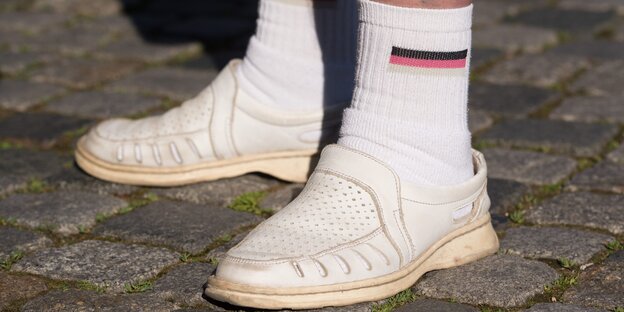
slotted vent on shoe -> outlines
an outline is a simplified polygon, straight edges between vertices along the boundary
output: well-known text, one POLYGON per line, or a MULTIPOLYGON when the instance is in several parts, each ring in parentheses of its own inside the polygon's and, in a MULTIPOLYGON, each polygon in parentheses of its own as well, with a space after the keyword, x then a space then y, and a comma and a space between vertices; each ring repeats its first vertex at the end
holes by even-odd
POLYGON ((333 175, 320 172, 316 172, 309 180, 303 192, 292 202, 282 210, 259 226, 239 245, 228 253, 232 256, 255 260, 270 260, 279 258, 294 257, 313 255, 363 237, 375 231, 380 225, 375 205, 369 193, 355 183, 333 175))

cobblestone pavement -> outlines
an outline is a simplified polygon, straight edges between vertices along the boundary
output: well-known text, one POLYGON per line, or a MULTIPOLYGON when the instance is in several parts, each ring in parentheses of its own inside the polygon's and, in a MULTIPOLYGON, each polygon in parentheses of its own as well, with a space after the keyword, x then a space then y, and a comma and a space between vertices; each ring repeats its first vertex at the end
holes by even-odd
MULTIPOLYGON (((254 26, 256 2, 245 0, 232 1, 99 0, 1 0, 0 11, 0 311, 203 311, 235 309, 201 297, 202 285, 226 249, 242 238, 251 228, 292 199, 302 187, 256 175, 169 189, 133 187, 97 181, 77 169, 71 158, 74 140, 99 120, 112 116, 138 117, 166 110, 195 94, 211 80, 228 59, 241 55, 254 26)), ((470 124, 476 147, 484 152, 489 162, 493 220, 502 242, 498 254, 465 266, 428 274, 412 288, 388 300, 326 310, 331 311, 624 311, 624 0, 476 0, 470 124)))

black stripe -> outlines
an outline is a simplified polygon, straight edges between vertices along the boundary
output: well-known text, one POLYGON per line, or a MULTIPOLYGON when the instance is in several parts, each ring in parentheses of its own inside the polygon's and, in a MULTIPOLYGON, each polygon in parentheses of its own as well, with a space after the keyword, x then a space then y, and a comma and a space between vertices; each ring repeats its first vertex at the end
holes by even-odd
POLYGON ((410 58, 414 59, 437 60, 455 60, 466 59, 468 54, 468 50, 459 51, 455 52, 443 52, 423 51, 407 49, 397 47, 393 46, 391 54, 395 56, 410 58))

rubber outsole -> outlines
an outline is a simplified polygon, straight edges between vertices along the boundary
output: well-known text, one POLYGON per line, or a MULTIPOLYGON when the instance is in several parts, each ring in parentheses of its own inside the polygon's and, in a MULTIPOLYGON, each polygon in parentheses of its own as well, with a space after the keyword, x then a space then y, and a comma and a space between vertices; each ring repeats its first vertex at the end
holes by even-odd
POLYGON ((392 296, 412 286, 426 272, 453 267, 468 263, 493 254, 498 251, 499 245, 498 237, 491 224, 490 216, 488 215, 455 231, 440 240, 418 258, 397 272, 373 279, 357 282, 324 286, 293 288, 266 288, 230 283, 211 276, 208 281, 205 294, 214 299, 236 305, 264 309, 307 309, 342 306, 384 299, 392 296))
POLYGON ((201 182, 213 181, 218 179, 234 177, 253 172, 264 173, 285 181, 301 183, 306 181, 317 157, 317 150, 306 150, 279 152, 239 157, 225 160, 220 160, 197 164, 170 168, 122 165, 114 164, 101 160, 87 151, 82 145, 82 139, 77 144, 75 155, 76 163, 85 171, 91 175, 103 180, 124 184, 147 186, 177 186, 201 182))

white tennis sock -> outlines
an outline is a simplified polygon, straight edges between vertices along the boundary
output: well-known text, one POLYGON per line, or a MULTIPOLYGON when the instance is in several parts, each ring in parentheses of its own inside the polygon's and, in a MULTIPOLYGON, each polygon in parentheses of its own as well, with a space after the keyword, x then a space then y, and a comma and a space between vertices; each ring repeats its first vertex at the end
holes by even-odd
POLYGON ((252 37, 245 57, 238 71, 241 88, 254 97, 270 105, 293 111, 311 111, 334 105, 348 105, 352 96, 356 60, 357 16, 356 1, 330 0, 261 0, 256 34, 252 37))
POLYGON ((467 99, 471 38, 472 6, 456 9, 425 9, 396 7, 366 0, 362 0, 360 10, 360 33, 356 84, 352 105, 345 111, 339 144, 365 152, 385 161, 404 179, 420 185, 450 185, 462 183, 473 176, 470 135, 467 123, 467 99))

